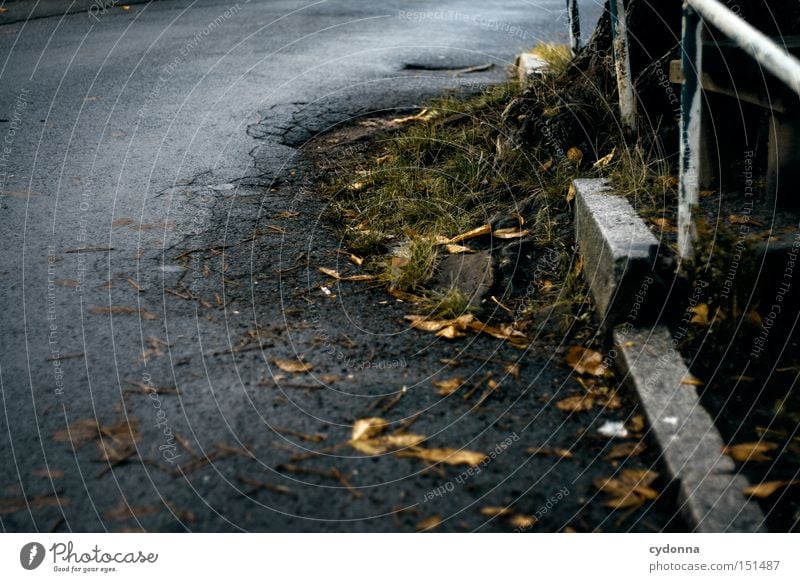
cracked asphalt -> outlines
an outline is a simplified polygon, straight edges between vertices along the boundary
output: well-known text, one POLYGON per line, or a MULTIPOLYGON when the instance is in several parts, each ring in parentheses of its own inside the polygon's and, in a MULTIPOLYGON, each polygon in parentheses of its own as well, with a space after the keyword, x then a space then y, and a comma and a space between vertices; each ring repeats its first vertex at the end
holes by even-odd
MULTIPOLYGON (((613 443, 597 434, 596 424, 633 417, 636 403, 625 397, 621 410, 564 414, 553 402, 582 390, 563 362, 564 345, 538 340, 525 352, 484 336, 451 343, 408 328, 403 304, 365 282, 333 283, 318 266, 353 272, 325 215, 325 202, 314 190, 317 172, 302 147, 312 137, 360 118, 413 107, 447 91, 473 92, 504 79, 515 54, 543 40, 564 40, 563 2, 392 1, 382 2, 197 1, 166 0, 149 3, 75 3, 67 15, 59 2, 38 3, 6 2, 0 18, 0 221, 0 330, 0 388, 0 522, 4 531, 406 531, 437 525, 437 531, 512 531, 519 523, 480 509, 508 505, 516 515, 539 517, 529 531, 681 529, 669 490, 656 503, 628 513, 607 509, 592 480, 613 474, 620 463, 604 459, 613 443), (354 420, 375 415, 430 438, 425 445, 498 453, 477 471, 386 454, 367 458, 346 445, 354 420), (430 381, 460 375, 475 383, 489 374, 502 385, 484 403, 439 395, 430 381), (303 359, 312 369, 299 375, 278 370, 274 359, 303 359), (529 447, 570 449, 573 458, 528 454, 529 447), (457 76, 452 71, 490 63, 494 69, 457 76), (519 363, 519 379, 507 374, 508 363, 519 363)), ((624 466, 658 468, 658 452, 652 448, 624 466)), ((584 27, 589 30, 598 10, 586 1, 584 27)))

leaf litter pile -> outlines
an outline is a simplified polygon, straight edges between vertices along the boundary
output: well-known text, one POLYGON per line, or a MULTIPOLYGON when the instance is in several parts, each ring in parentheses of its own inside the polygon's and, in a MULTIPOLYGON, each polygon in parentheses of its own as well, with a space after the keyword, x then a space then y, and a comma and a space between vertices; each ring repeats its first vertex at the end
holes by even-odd
MULTIPOLYGON (((330 220, 341 232, 343 262, 317 267, 335 285, 348 282, 382 285, 396 302, 406 308, 405 322, 410 328, 452 342, 476 336, 486 336, 522 350, 534 341, 544 346, 569 345, 563 356, 567 369, 572 370, 581 392, 552 403, 563 415, 600 414, 622 408, 613 372, 605 366, 601 340, 592 321, 593 307, 581 277, 583 265, 574 248, 572 218, 575 193, 570 184, 575 177, 624 177, 631 165, 628 148, 606 135, 601 143, 589 144, 565 132, 559 145, 541 134, 538 139, 520 139, 522 88, 515 81, 466 99, 446 98, 410 115, 364 120, 355 131, 321 136, 313 145, 315 160, 323 172, 330 220), (477 257, 490 257, 478 267, 488 284, 478 292, 442 278, 449 264, 477 257)), ((610 477, 594 480, 607 508, 626 510, 620 521, 660 496, 654 488, 658 473, 628 467, 644 450, 644 421, 639 414, 622 421, 610 421, 590 432, 603 443, 604 459, 612 467, 610 477)), ((389 422, 377 416, 356 420, 348 446, 361 454, 413 458, 427 463, 476 466, 487 456, 482 452, 426 446, 426 435, 389 430, 389 422)), ((490 377, 476 381, 456 376, 431 381, 439 396, 469 398, 483 383, 486 387, 478 406, 501 385, 490 377)), ((564 63, 533 81, 538 102, 554 104, 553 117, 565 112, 560 95, 564 63)), ((547 446, 527 448, 529 454, 571 462, 573 450, 547 446)), ((496 513, 490 506, 484 515, 504 516, 525 530, 538 520, 503 507, 496 513)), ((432 529, 440 524, 438 513, 419 523, 417 529, 432 529)), ((519 379, 519 364, 508 363, 507 374, 519 379)), ((334 297, 327 283, 321 291, 334 297)))

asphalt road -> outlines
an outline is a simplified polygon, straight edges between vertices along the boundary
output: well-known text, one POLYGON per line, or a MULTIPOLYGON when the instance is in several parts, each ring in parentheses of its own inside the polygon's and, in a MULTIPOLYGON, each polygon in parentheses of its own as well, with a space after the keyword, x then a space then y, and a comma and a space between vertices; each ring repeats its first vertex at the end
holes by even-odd
MULTIPOLYGON (((603 459, 612 443, 596 435, 595 424, 633 415, 633 401, 616 411, 567 414, 552 406, 556 399, 582 390, 562 362, 564 346, 537 344, 527 353, 485 337, 448 344, 404 325, 404 305, 359 282, 333 286, 316 267, 346 268, 313 186, 313 171, 298 148, 313 135, 359 116, 420 103, 447 90, 473 91, 502 79, 514 55, 541 40, 564 40, 563 1, 524 2, 459 0, 406 2, 162 1, 146 4, 75 2, 65 14, 65 2, 7 2, 0 18, 0 241, 0 388, 0 522, 4 531, 239 531, 405 531, 436 515, 442 531, 510 531, 512 522, 480 512, 486 506, 511 506, 518 515, 540 515, 532 531, 662 529, 673 508, 668 499, 621 517, 603 506, 592 479, 613 474, 617 464, 603 459), (345 445, 354 419, 381 415, 396 427, 416 418, 409 430, 430 437, 426 445, 489 452, 508 442, 479 472, 388 455, 366 457, 345 445), (475 380, 491 373, 503 386, 482 404, 438 395, 430 380, 461 375, 475 380), (300 356, 313 367, 307 374, 281 372, 273 360, 300 356), (572 449, 572 460, 526 453, 533 446, 572 449), (489 63, 497 65, 487 71, 455 77, 452 70, 489 63), (506 363, 520 363, 520 379, 506 375, 506 363), (440 362, 451 356, 461 362, 455 369, 440 362), (106 447, 97 446, 99 424, 106 447)), ((657 453, 651 450, 631 463, 657 469, 657 453)), ((587 22, 598 12, 586 3, 587 22)))

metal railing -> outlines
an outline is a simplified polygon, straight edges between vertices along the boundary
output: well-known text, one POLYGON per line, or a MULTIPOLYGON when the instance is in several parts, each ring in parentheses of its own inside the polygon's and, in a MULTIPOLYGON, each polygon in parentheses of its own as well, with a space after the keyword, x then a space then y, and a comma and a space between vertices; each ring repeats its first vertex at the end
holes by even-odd
MULTIPOLYGON (((700 183, 700 147, 702 116, 703 32, 705 23, 710 24, 726 36, 740 48, 755 59, 760 66, 788 86, 794 92, 800 96, 800 62, 767 36, 749 24, 717 0, 685 0, 683 8, 682 57, 681 61, 683 80, 681 95, 678 228, 678 246, 681 259, 692 261, 697 240, 697 231, 693 217, 699 201, 700 183)), ((611 4, 618 0, 610 0, 611 4)))

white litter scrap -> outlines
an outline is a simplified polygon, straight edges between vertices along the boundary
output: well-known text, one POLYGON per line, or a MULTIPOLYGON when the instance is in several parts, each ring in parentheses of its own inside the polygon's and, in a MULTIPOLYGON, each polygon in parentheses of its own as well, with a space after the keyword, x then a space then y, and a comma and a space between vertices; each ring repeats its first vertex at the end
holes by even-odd
POLYGON ((332 295, 331 294, 331 290, 328 287, 324 286, 321 286, 320 288, 323 293, 328 296, 332 295))
POLYGON ((608 438, 626 438, 629 434, 622 421, 608 421, 598 428, 598 433, 608 438))

